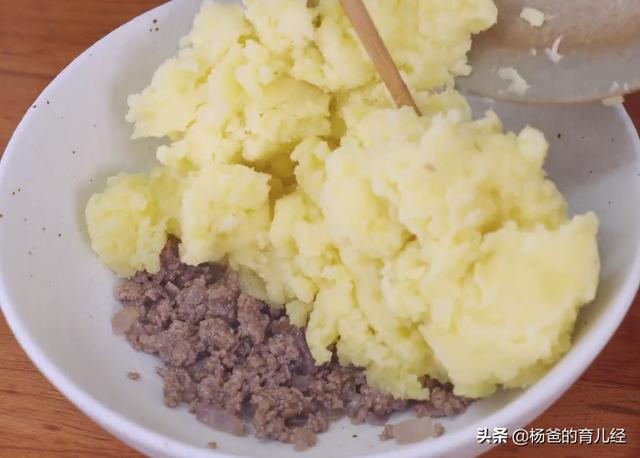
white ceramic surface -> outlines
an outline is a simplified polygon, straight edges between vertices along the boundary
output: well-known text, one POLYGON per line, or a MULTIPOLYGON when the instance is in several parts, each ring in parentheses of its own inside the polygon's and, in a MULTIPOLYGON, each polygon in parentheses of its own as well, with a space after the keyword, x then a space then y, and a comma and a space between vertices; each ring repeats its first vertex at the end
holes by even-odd
MULTIPOLYGON (((127 443, 154 457, 221 457, 226 456, 301 457, 288 446, 226 436, 206 429, 183 409, 172 410, 163 406, 160 380, 153 371, 158 362, 152 357, 134 352, 123 339, 111 335, 110 317, 118 305, 112 295, 114 277, 90 251, 83 221, 83 208, 90 194, 104 187, 106 177, 120 170, 146 170, 152 165, 156 141, 129 141, 131 127, 124 122, 127 95, 143 88, 160 62, 175 52, 179 37, 187 31, 200 0, 177 0, 146 14, 108 36, 77 59, 44 92, 30 109, 11 140, 0 166, 0 299, 4 314, 25 351, 50 381, 85 413, 127 443), (134 384, 125 377, 128 371, 139 371, 143 378, 134 384), (213 439, 221 445, 218 451, 207 450, 204 446, 213 439), (153 20, 157 19, 160 32, 148 32, 153 20)), ((632 125, 622 109, 605 108, 599 105, 562 108, 522 107, 501 104, 495 106, 509 128, 518 129, 530 122, 546 131, 553 148, 546 169, 570 201, 572 213, 593 209, 601 218, 600 246, 603 264, 601 287, 596 301, 580 314, 575 346, 542 381, 527 390, 504 392, 475 404, 463 415, 445 423, 448 431, 442 438, 403 448, 377 439, 379 428, 351 425, 347 420, 333 426, 305 456, 318 457, 378 456, 382 457, 473 456, 487 449, 476 445, 477 427, 515 427, 525 425, 558 398, 590 364, 619 325, 637 290, 640 274, 640 215, 635 204, 640 198, 640 145, 632 125)), ((487 104, 479 101, 474 108, 484 110, 487 104)))

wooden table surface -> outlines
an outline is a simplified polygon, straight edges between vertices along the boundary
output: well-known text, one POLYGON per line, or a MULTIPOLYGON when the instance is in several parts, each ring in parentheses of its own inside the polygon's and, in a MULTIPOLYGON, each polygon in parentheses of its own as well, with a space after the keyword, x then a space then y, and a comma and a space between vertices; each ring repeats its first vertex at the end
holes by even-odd
MULTIPOLYGON (((31 103, 50 81, 76 56, 98 39, 135 16, 162 3, 157 0, 0 0, 0 154, 4 149, 12 132, 31 103)), ((17 344, 4 319, 0 316, 0 457, 136 457, 141 456, 98 427, 62 396, 36 369, 17 344)), ((554 405, 530 426, 548 428, 554 427, 625 428, 628 440, 628 445, 607 446, 597 445, 576 447, 555 445, 517 447, 508 444, 493 450, 487 456, 496 458, 518 456, 535 458, 542 453, 549 457, 640 457, 640 308, 637 300, 623 324, 605 350, 576 384, 554 405)), ((628 98, 627 107, 640 130, 640 94, 628 98)))

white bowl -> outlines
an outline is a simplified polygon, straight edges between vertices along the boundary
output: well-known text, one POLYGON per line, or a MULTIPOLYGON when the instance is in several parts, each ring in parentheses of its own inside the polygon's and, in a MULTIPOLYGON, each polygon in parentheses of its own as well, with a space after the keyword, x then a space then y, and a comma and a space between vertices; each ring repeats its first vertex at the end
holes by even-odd
MULTIPOLYGON (((290 446, 219 434, 198 423, 185 409, 168 409, 162 403, 161 381, 155 374, 156 358, 134 351, 110 330, 110 317, 118 305, 112 294, 114 278, 89 249, 82 209, 90 194, 104 188, 106 177, 120 170, 145 170, 152 166, 156 141, 129 141, 131 127, 124 122, 127 95, 143 88, 160 62, 174 53, 180 36, 187 32, 200 0, 181 0, 163 6, 140 17, 100 41, 65 69, 29 109, 7 148, 0 167, 0 303, 11 328, 31 359, 56 387, 92 419, 130 445, 149 455, 167 457, 258 456, 300 457, 290 446), (126 378, 127 371, 138 371, 143 379, 135 384, 126 378), (216 452, 205 448, 212 439, 220 444, 216 452), (148 31, 156 18, 160 32, 148 31)), ((438 439, 403 447, 378 440, 379 427, 351 425, 347 420, 332 426, 328 433, 321 435, 318 446, 305 454, 310 457, 380 456, 401 458, 435 456, 474 456, 488 449, 475 443, 477 427, 519 427, 528 423, 559 397, 589 365, 618 327, 634 296, 640 279, 640 215, 635 204, 640 198, 640 143, 625 111, 596 105, 572 107, 526 107, 499 104, 495 106, 508 128, 518 129, 530 122, 546 131, 553 147, 546 169, 570 201, 572 213, 594 209, 601 219, 600 246, 602 261, 602 279, 597 299, 581 312, 573 348, 542 380, 527 390, 503 392, 473 404, 465 414, 445 422, 448 432, 438 439)), ((475 103, 476 110, 486 108, 484 101, 475 103)))

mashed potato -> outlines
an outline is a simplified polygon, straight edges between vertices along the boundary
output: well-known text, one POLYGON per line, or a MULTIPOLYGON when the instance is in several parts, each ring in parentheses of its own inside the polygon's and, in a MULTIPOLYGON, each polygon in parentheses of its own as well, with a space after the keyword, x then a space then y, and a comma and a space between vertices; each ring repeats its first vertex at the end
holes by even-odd
POLYGON ((341 362, 366 367, 369 382, 401 398, 425 399, 429 394, 420 381, 426 375, 454 383, 456 394, 477 397, 489 395, 499 387, 521 387, 532 383, 568 349, 578 309, 593 298, 598 280, 597 218, 592 214, 568 218, 566 201, 542 170, 548 147, 542 132, 528 127, 518 134, 504 132, 494 112, 474 121, 466 100, 453 89, 453 77, 470 73, 466 60, 472 35, 494 24, 497 12, 492 0, 370 0, 366 3, 424 115, 395 108, 336 0, 321 0, 316 8, 307 8, 304 0, 245 0, 245 6, 205 3, 178 55, 161 66, 147 89, 130 98, 128 120, 135 124, 134 137, 167 136, 172 140, 156 152, 162 165, 148 176, 121 174, 109 180, 106 191, 91 198, 86 213, 93 249, 119 275, 126 276, 139 269, 158 270, 158 255, 169 233, 181 237, 181 258, 186 262, 223 261, 241 272, 242 288, 274 305, 285 307, 294 324, 305 326, 308 345, 319 364, 329 360, 334 345, 341 362))

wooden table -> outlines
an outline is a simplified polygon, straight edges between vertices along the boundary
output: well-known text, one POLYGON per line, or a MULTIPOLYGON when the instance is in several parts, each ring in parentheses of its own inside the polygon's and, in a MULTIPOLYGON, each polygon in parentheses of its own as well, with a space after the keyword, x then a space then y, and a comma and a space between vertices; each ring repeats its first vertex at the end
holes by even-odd
MULTIPOLYGON (((162 3, 157 0, 0 0, 0 153, 5 146, 25 110, 56 74, 76 56, 98 39, 116 27, 143 12, 162 3)), ((136 457, 140 455, 109 435, 81 413, 48 383, 27 358, 15 340, 4 320, 0 317, 0 457, 136 457)), ((625 446, 528 446, 521 449, 509 444, 494 450, 487 455, 495 458, 517 456, 534 458, 543 453, 547 457, 640 457, 640 308, 637 300, 623 324, 605 350, 579 381, 551 408, 530 426, 549 428, 554 427, 625 428, 629 443, 625 446)), ((628 99, 627 107, 640 129, 640 94, 628 99)))

